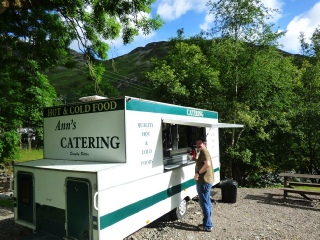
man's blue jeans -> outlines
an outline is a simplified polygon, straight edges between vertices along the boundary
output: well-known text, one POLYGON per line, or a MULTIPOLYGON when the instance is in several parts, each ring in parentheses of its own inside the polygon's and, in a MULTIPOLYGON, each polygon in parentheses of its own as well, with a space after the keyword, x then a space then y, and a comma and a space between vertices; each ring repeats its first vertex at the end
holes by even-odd
POLYGON ((198 191, 199 203, 204 217, 203 218, 203 225, 205 229, 206 230, 210 231, 212 229, 213 225, 211 220, 212 206, 210 198, 210 192, 212 185, 213 184, 203 183, 196 183, 197 193, 198 191))

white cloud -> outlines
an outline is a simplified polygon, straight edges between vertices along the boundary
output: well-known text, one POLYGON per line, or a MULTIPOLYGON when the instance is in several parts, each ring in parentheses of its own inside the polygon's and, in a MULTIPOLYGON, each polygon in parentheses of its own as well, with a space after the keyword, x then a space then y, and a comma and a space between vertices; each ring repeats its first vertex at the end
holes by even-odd
POLYGON ((211 14, 206 14, 204 23, 200 24, 200 29, 204 31, 205 31, 209 30, 212 26, 211 25, 214 20, 214 16, 211 14))
POLYGON ((271 19, 268 20, 267 23, 276 23, 282 16, 282 6, 285 4, 280 0, 262 0, 261 2, 263 3, 266 8, 271 9, 276 9, 279 11, 277 12, 273 12, 271 15, 271 19))
POLYGON ((160 2, 158 6, 157 13, 158 14, 160 15, 162 19, 170 21, 174 20, 185 14, 189 11, 203 12, 206 8, 206 4, 209 0, 161 0, 158 2, 160 2))
POLYGON ((320 14, 319 16, 320 8, 320 2, 314 5, 309 11, 303 14, 297 16, 293 18, 291 22, 288 25, 286 29, 286 35, 279 40, 279 43, 283 45, 283 50, 294 53, 298 53, 300 49, 299 36, 302 31, 305 35, 307 39, 309 39, 314 31, 320 24, 320 14))
MULTIPOLYGON (((265 22, 270 23, 274 23, 278 21, 281 17, 283 15, 281 15, 283 3, 281 0, 261 0, 265 7, 269 9, 278 9, 278 12, 275 12, 271 14, 271 19, 270 19, 265 22)), ((200 23, 200 29, 206 31, 213 27, 212 26, 211 24, 214 22, 214 18, 213 15, 208 13, 209 14, 206 14, 204 21, 201 25, 200 23)), ((207 10, 209 10, 208 8, 207 10)))

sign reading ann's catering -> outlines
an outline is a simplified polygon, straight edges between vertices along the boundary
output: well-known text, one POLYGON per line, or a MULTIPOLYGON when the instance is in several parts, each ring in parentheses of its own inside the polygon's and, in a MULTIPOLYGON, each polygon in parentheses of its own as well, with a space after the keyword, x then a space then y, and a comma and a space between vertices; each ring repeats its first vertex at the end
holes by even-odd
POLYGON ((115 100, 110 100, 98 101, 82 103, 70 105, 45 108, 43 114, 44 114, 44 118, 61 116, 72 115, 81 114, 92 113, 110 111, 120 110, 124 110, 124 99, 113 99, 115 100))
POLYGON ((54 159, 83 160, 88 161, 121 162, 125 162, 125 141, 124 118, 124 99, 118 100, 98 101, 74 105, 61 106, 52 108, 46 108, 44 111, 45 118, 44 119, 44 152, 45 158, 54 159))

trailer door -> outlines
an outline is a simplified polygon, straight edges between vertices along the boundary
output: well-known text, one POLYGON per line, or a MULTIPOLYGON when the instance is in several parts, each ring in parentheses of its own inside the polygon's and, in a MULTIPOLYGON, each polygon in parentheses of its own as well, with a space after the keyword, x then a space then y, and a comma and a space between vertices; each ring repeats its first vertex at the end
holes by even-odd
POLYGON ((66 190, 67 212, 66 216, 67 220, 67 237, 70 237, 72 239, 83 240, 87 240, 91 239, 90 217, 91 215, 91 203, 90 199, 91 193, 90 183, 88 181, 79 179, 67 179, 66 186, 66 190))
POLYGON ((17 201, 18 219, 34 225, 35 218, 34 203, 34 177, 32 173, 22 172, 18 172, 17 175, 17 191, 18 195, 17 197, 17 201))

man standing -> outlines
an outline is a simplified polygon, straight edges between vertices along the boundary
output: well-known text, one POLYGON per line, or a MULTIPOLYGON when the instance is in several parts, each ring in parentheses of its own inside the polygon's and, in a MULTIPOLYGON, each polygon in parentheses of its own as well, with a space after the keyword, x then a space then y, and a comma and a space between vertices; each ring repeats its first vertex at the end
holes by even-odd
POLYGON ((200 151, 198 158, 196 159, 195 174, 194 179, 196 182, 196 186, 198 194, 200 207, 201 207, 203 215, 203 224, 199 226, 199 230, 211 232, 213 225, 211 219, 212 206, 210 198, 210 191, 214 181, 214 177, 213 172, 211 156, 205 146, 205 140, 200 138, 196 139, 196 146, 200 151))

